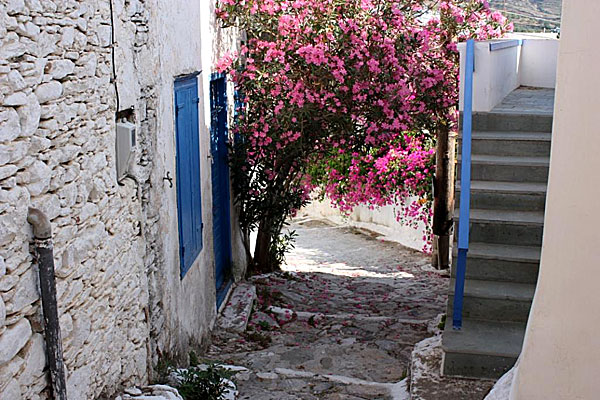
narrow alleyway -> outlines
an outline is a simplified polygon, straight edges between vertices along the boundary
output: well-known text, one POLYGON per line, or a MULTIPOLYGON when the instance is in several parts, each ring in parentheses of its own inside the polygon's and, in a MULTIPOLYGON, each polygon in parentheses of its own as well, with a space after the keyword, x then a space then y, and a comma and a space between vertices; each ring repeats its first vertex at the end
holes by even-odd
POLYGON ((429 257, 391 242, 384 242, 369 232, 333 225, 321 220, 298 218, 292 226, 298 233, 295 249, 289 254, 283 273, 253 278, 259 297, 246 333, 238 334, 216 330, 207 357, 216 361, 247 367, 250 371, 236 375, 241 399, 303 399, 375 399, 402 398, 410 355, 415 343, 428 336, 428 323, 444 312, 447 281, 429 266, 429 257))

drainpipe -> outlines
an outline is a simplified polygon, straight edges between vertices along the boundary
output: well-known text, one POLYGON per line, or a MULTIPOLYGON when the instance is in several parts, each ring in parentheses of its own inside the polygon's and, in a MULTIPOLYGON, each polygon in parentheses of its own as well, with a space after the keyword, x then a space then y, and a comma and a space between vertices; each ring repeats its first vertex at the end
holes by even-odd
POLYGON ((35 256, 38 263, 43 314, 44 319, 47 361, 49 366, 52 391, 54 400, 67 400, 66 384, 61 335, 59 322, 55 280, 52 235, 50 221, 42 211, 30 207, 27 220, 33 226, 35 256))

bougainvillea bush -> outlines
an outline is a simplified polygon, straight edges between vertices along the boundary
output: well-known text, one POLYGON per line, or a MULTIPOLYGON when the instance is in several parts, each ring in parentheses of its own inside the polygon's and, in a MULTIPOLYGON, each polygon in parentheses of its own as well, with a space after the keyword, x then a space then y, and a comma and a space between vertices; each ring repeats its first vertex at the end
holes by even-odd
POLYGON ((231 154, 234 191, 240 210, 240 221, 255 271, 270 271, 278 266, 291 236, 281 235, 286 219, 309 201, 309 194, 317 189, 343 211, 348 211, 360 203, 376 207, 400 202, 410 196, 419 200, 407 205, 399 216, 409 222, 422 221, 429 224, 436 131, 441 127, 455 130, 458 95, 458 63, 457 42, 470 37, 485 39, 502 35, 510 27, 501 14, 491 11, 485 0, 451 0, 430 2, 419 0, 219 0, 217 14, 224 26, 237 26, 247 33, 247 40, 240 54, 229 54, 218 62, 217 69, 230 73, 241 100, 233 130, 236 138, 231 154), (259 233, 253 253, 250 248, 249 233, 254 230, 259 233))

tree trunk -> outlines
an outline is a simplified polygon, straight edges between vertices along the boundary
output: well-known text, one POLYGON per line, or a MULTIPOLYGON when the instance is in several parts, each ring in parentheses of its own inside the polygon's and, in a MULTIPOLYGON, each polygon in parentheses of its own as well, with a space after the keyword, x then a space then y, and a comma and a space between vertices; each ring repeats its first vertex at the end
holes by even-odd
POLYGON ((450 263, 450 237, 454 221, 453 219, 454 197, 454 173, 456 133, 450 131, 448 124, 440 124, 437 134, 436 155, 436 168, 434 194, 434 203, 433 232, 437 241, 438 261, 437 267, 440 269, 448 268, 450 263))
POLYGON ((438 266, 439 257, 438 254, 438 237, 434 235, 433 234, 432 247, 431 262, 432 267, 436 268, 437 270, 438 266))
POLYGON ((269 221, 262 221, 259 226, 258 230, 253 260, 254 272, 265 273, 272 272, 273 268, 270 255, 270 248, 272 237, 271 238, 272 233, 271 224, 269 221))

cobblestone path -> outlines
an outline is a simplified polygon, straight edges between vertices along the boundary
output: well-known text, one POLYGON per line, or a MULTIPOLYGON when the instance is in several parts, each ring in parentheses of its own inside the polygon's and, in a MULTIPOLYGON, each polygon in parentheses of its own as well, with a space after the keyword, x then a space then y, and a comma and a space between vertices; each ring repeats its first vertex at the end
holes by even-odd
POLYGON ((236 375, 240 399, 266 400, 311 399, 405 399, 407 370, 413 345, 429 335, 428 326, 444 309, 448 279, 431 268, 429 257, 394 243, 381 241, 373 234, 342 226, 334 226, 322 220, 297 219, 292 226, 298 233, 295 249, 289 254, 282 273, 256 277, 251 281, 256 285, 258 297, 247 331, 243 334, 216 331, 206 357, 222 362, 247 367, 248 371, 236 375))

